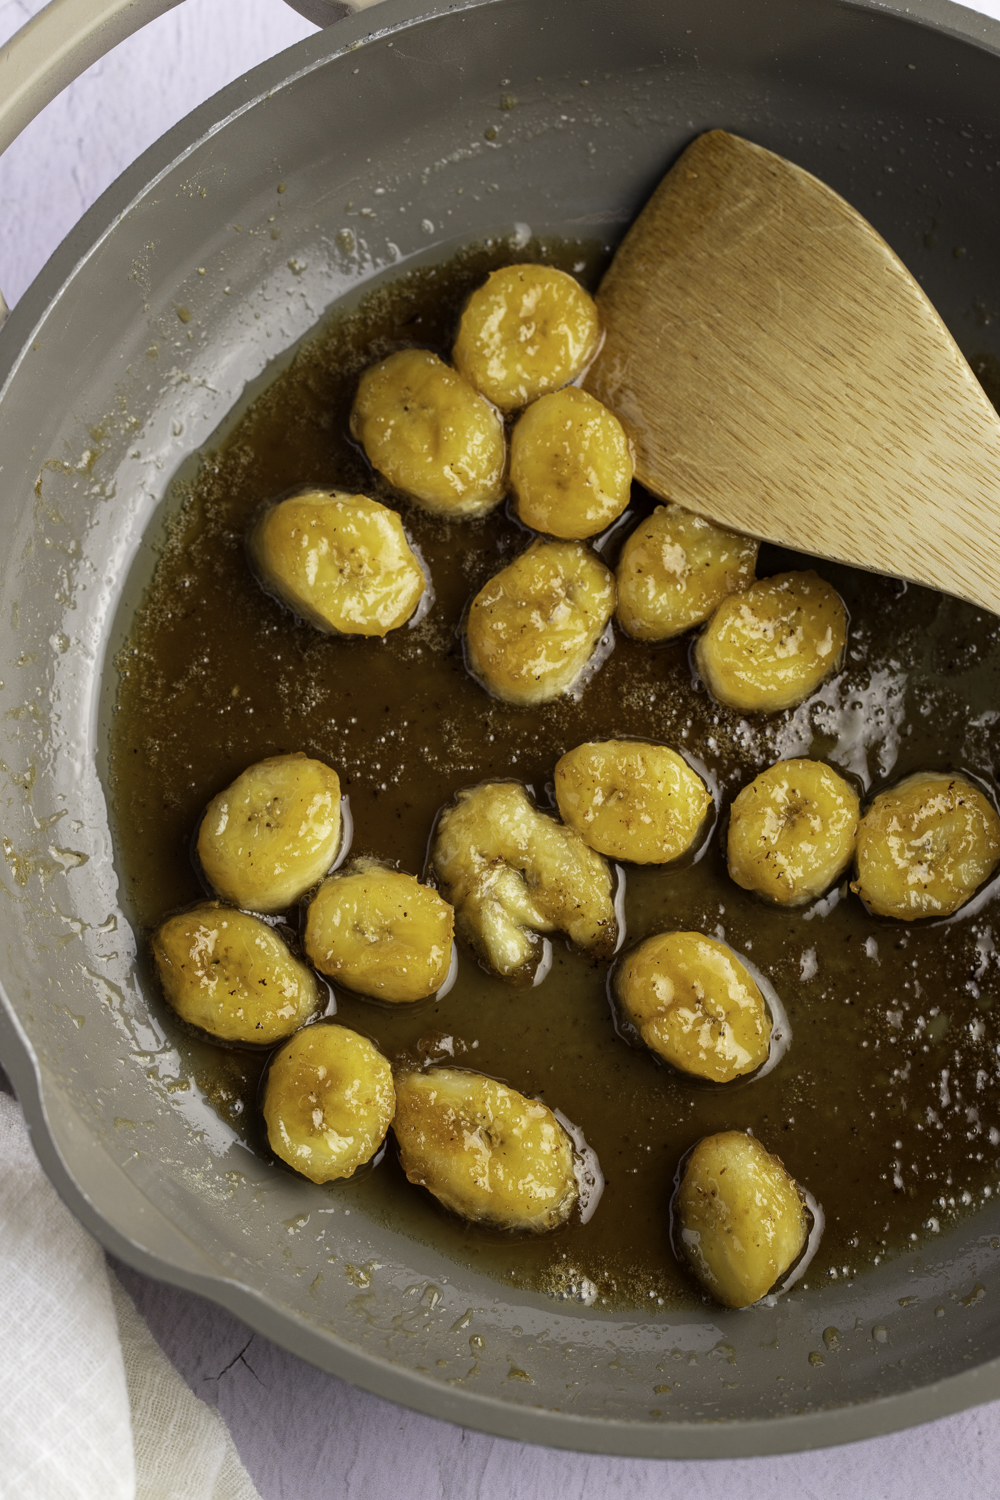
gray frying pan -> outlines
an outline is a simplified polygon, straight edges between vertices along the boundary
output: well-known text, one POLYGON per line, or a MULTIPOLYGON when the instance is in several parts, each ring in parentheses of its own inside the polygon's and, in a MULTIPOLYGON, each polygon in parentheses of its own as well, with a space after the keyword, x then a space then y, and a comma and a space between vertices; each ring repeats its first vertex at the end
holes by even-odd
MULTIPOLYGON (((321 1224, 310 1185, 274 1172, 241 1146, 189 1082, 143 999, 109 831, 104 748, 115 679, 110 663, 152 565, 168 476, 330 305, 412 257, 442 257, 469 238, 525 231, 618 237, 680 148, 703 129, 723 125, 791 157, 829 182, 868 216, 914 270, 968 354, 1000 351, 1000 25, 942 0, 911 0, 905 11, 865 0, 700 0, 485 0, 475 4, 390 0, 307 39, 224 91, 163 138, 102 197, 52 259, 0 332, 0 481, 4 536, 0 588, 0 757, 4 800, 0 908, 0 1055, 16 1086, 44 1166, 69 1206, 109 1249, 144 1271, 204 1294, 316 1365, 430 1414, 517 1439, 638 1456, 738 1456, 833 1444, 918 1422, 1000 1395, 1000 1205, 851 1283, 791 1292, 770 1309, 627 1316, 506 1290, 381 1224, 342 1214, 321 1224), (518 100, 493 142, 502 91, 518 100)), ((73 70, 37 44, 31 86, 11 87, 10 54, 0 61, 0 145, 73 70)), ((108 6, 103 34, 83 0, 75 0, 85 63, 143 14, 143 6, 108 6)))

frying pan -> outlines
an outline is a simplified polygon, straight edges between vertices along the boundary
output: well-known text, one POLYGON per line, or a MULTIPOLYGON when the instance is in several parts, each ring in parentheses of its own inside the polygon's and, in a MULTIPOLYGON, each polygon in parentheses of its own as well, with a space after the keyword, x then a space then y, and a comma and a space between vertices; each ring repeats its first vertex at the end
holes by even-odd
POLYGON ((443 1418, 514 1438, 632 1456, 736 1456, 828 1445, 919 1422, 1000 1395, 1000 1203, 853 1281, 791 1292, 766 1308, 622 1313, 510 1290, 359 1214, 319 1213, 335 1200, 257 1160, 209 1108, 144 999, 110 831, 105 747, 115 688, 114 657, 156 557, 170 476, 330 307, 405 264, 443 257, 475 237, 538 233, 618 238, 670 161, 698 131, 722 125, 792 158, 830 183, 872 220, 919 278, 968 355, 1000 354, 1000 26, 942 0, 912 0, 906 10, 859 0, 699 0, 478 0, 457 4, 388 0, 305 40, 220 93, 161 140, 105 194, 51 260, 0 332, 0 467, 4 543, 0 582, 0 755, 4 799, 0 947, 0 1057, 15 1083, 42 1163, 71 1209, 111 1251, 143 1271, 206 1295, 307 1360, 380 1394, 443 1418))

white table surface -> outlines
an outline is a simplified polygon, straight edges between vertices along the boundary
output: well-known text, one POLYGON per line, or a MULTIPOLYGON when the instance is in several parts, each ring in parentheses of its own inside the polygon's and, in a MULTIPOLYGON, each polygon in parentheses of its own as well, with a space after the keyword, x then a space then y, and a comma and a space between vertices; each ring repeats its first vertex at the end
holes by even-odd
MULTIPOLYGON (((534 1448, 470 1432, 403 1410, 310 1367, 209 1303, 120 1266, 120 1275, 161 1345, 196 1394, 219 1408, 263 1500, 539 1500, 674 1500, 724 1500, 749 1494, 755 1500, 936 1500, 949 1496, 1000 1496, 1000 1401, 906 1433, 806 1455, 737 1461, 671 1462, 594 1457, 534 1448)), ((0 161, 0 285, 12 306, 69 228, 124 167, 177 120, 232 79, 314 29, 278 0, 189 0, 97 64, 33 124, 0 161)), ((40 7, 39 0, 0 0, 0 44, 40 7)), ((983 0, 977 8, 1000 19, 1000 0, 983 0)))

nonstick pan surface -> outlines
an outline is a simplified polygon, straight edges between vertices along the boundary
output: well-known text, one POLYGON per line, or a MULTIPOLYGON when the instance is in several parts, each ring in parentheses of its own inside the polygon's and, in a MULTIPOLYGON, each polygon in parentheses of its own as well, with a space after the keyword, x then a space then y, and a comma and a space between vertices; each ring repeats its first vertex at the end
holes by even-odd
POLYGON ((617 239, 679 150, 700 130, 723 125, 790 157, 829 182, 871 219, 915 273, 969 355, 1000 354, 1000 26, 945 2, 895 9, 829 0, 704 0, 698 7, 647 0, 505 0, 438 8, 391 0, 306 40, 211 100, 146 154, 95 206, 24 297, 0 334, 0 464, 4 544, 0 614, 0 748, 4 793, 0 1046, 46 1169, 72 1209, 109 1249, 144 1271, 208 1296, 304 1358, 382 1395, 455 1422, 523 1440, 638 1456, 738 1456, 833 1444, 918 1422, 1000 1395, 1000 1200, 951 1232, 846 1284, 790 1292, 772 1307, 639 1317, 509 1291, 385 1225, 338 1213, 321 1222, 312 1186, 272 1170, 244 1148, 184 1076, 179 1055, 147 1007, 111 841, 105 751, 115 686, 113 659, 155 560, 171 475, 327 310, 407 262, 442 258, 474 238, 534 233, 617 239))

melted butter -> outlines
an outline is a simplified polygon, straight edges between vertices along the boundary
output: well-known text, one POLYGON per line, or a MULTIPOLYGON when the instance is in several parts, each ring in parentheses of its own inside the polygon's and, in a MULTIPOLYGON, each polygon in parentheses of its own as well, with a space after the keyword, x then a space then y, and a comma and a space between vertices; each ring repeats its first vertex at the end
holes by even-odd
MULTIPOLYGON (((814 566, 841 591, 852 618, 845 667, 795 711, 745 716, 715 704, 692 678, 688 639, 654 648, 622 638, 581 696, 530 710, 495 703, 466 674, 457 627, 469 598, 527 539, 504 512, 452 526, 409 507, 376 479, 347 434, 347 416, 358 373, 372 358, 413 342, 447 355, 463 296, 504 255, 487 247, 438 269, 411 273, 320 330, 177 491, 175 515, 119 665, 120 687, 112 750, 118 854, 140 931, 202 895, 189 858, 190 836, 207 801, 256 759, 298 749, 335 765, 349 794, 355 829, 353 850, 421 873, 434 815, 459 787, 494 777, 516 776, 544 795, 558 756, 583 740, 628 735, 662 741, 699 757, 719 786, 724 807, 757 772, 782 756, 826 758, 869 793, 917 769, 963 769, 993 785, 1000 704, 1000 621, 932 592, 817 561, 814 566), (363 490, 398 506, 433 575, 436 602, 421 623, 378 642, 321 636, 260 591, 246 565, 242 536, 260 501, 306 484, 363 490)), ((665 928, 695 928, 724 938, 772 984, 787 1013, 793 1040, 777 1066, 758 1079, 715 1087, 680 1078, 618 1031, 607 996, 607 971, 555 941, 551 971, 536 989, 511 989, 461 954, 455 985, 441 1001, 391 1008, 338 992, 339 1019, 376 1040, 392 1059, 427 1057, 474 1067, 539 1096, 582 1129, 606 1176, 605 1194, 592 1218, 538 1238, 514 1238, 456 1222, 402 1178, 393 1146, 354 1182, 319 1190, 510 1283, 542 1287, 561 1297, 661 1305, 700 1296, 670 1252, 668 1206, 678 1159, 705 1133, 749 1126, 824 1206, 827 1229, 805 1280, 849 1276, 980 1204, 1000 1185, 999 959, 1000 906, 988 891, 950 921, 908 927, 870 917, 844 886, 804 910, 773 910, 728 880, 722 852, 724 812, 700 858, 676 868, 628 870, 624 902, 630 942, 665 928)), ((187 1037, 153 996, 185 1059, 188 1077, 247 1140, 264 1150, 254 1099, 263 1058, 187 1037)), ((526 250, 595 279, 604 250, 564 244, 526 250)), ((813 565, 813 560, 763 548, 760 574, 813 565)), ((637 491, 636 517, 653 504, 637 491)))

